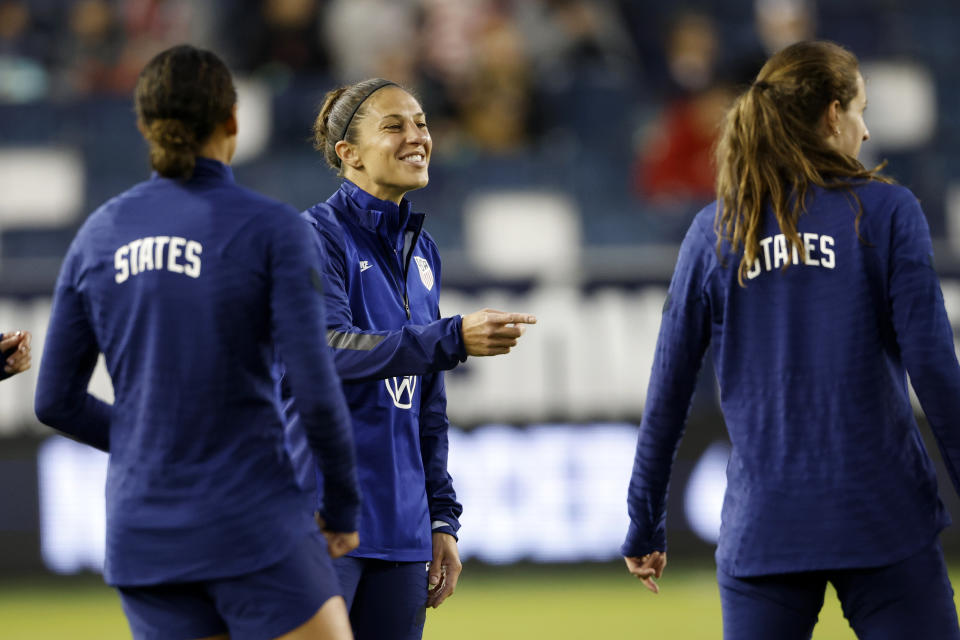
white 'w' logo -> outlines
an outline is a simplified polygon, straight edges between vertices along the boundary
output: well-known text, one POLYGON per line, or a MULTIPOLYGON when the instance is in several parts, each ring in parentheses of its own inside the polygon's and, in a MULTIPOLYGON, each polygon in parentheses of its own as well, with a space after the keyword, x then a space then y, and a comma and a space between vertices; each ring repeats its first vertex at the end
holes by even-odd
POLYGON ((383 380, 390 396, 397 408, 408 409, 412 407, 413 396, 416 388, 417 380, 417 376, 405 376, 401 378, 394 377, 383 380))

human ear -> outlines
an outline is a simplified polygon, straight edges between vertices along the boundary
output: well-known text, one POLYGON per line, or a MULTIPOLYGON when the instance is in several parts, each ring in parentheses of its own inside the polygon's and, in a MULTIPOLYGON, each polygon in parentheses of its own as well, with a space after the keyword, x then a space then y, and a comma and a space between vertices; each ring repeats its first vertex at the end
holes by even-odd
POLYGON ((833 100, 828 106, 824 114, 824 124, 828 135, 839 135, 839 130, 838 125, 840 121, 840 116, 842 109, 842 107, 839 100, 833 100))
POLYGON ((356 145, 350 143, 344 140, 339 140, 335 146, 335 152, 340 159, 341 163, 349 166, 355 169, 361 169, 363 165, 358 153, 356 145))
POLYGON ((236 135, 238 131, 237 114, 237 105, 235 104, 231 111, 231 115, 223 122, 224 131, 228 136, 232 136, 236 135))

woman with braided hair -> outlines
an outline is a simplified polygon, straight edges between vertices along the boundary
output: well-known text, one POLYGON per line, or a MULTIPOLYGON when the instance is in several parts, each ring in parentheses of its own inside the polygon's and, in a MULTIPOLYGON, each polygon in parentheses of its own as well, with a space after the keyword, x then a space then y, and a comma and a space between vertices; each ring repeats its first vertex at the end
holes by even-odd
POLYGON ((719 383, 721 407, 732 444, 716 559, 726 640, 810 639, 829 582, 834 585, 849 623, 859 638, 960 638, 957 615, 938 535, 951 522, 937 490, 934 466, 924 447, 908 396, 908 372, 957 490, 960 486, 960 370, 932 256, 932 245, 926 219, 914 194, 858 162, 861 143, 870 137, 863 117, 867 99, 856 56, 830 42, 801 42, 774 54, 729 111, 717 149, 717 200, 696 216, 681 246, 664 311, 628 495, 630 526, 622 551, 629 571, 654 592, 666 564, 665 504, 672 461, 681 438, 698 370, 709 345, 719 383))
POLYGON ((67 253, 57 285, 36 395, 36 412, 41 421, 109 454, 106 494, 107 526, 105 580, 118 589, 134 638, 282 638, 286 640, 344 640, 350 637, 349 622, 331 559, 356 547, 359 500, 349 417, 326 343, 314 329, 326 316, 318 285, 320 262, 294 209, 236 185, 229 164, 237 144, 236 94, 228 68, 211 52, 180 45, 158 54, 141 72, 135 95, 137 121, 149 146, 153 176, 103 205, 87 219, 67 253), (323 532, 319 530, 283 446, 283 421, 277 407, 273 366, 278 353, 300 420, 325 481, 323 532), (99 352, 103 352, 116 394, 112 407, 86 393, 99 352))

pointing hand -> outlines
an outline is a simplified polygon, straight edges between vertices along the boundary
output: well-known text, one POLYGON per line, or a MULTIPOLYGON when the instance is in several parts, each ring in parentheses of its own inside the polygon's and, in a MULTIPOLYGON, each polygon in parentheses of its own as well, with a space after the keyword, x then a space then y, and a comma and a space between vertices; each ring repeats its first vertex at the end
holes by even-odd
POLYGON ((499 355, 508 353, 525 331, 524 324, 536 324, 536 317, 530 314, 505 312, 486 308, 463 317, 461 330, 467 354, 471 356, 486 356, 499 355))

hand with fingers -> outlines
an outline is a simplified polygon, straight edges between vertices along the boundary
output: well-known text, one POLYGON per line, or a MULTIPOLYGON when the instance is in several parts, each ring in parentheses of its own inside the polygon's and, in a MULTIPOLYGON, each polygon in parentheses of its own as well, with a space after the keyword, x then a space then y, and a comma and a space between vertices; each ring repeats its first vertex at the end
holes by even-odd
POLYGON ((327 542, 328 552, 331 558, 338 558, 355 549, 359 543, 358 531, 346 532, 335 532, 327 530, 325 521, 319 514, 315 514, 315 520, 327 542))
POLYGON ((16 331, 0 334, 0 354, 2 354, 3 364, 0 373, 0 379, 6 378, 29 369, 31 365, 31 352, 30 345, 32 337, 30 331, 16 331))
POLYGON ((428 576, 428 593, 427 606, 436 608, 448 597, 454 593, 462 568, 456 540, 453 536, 445 533, 433 533, 433 558, 430 564, 428 576))
POLYGON ((523 325, 536 323, 536 317, 530 314, 506 312, 487 308, 480 310, 462 317, 461 331, 468 356, 487 356, 507 354, 526 330, 523 325))
POLYGON ((653 578, 660 579, 667 562, 667 557, 665 552, 655 551, 641 557, 625 557, 625 562, 630 573, 640 579, 647 588, 654 593, 659 593, 659 587, 653 578))

